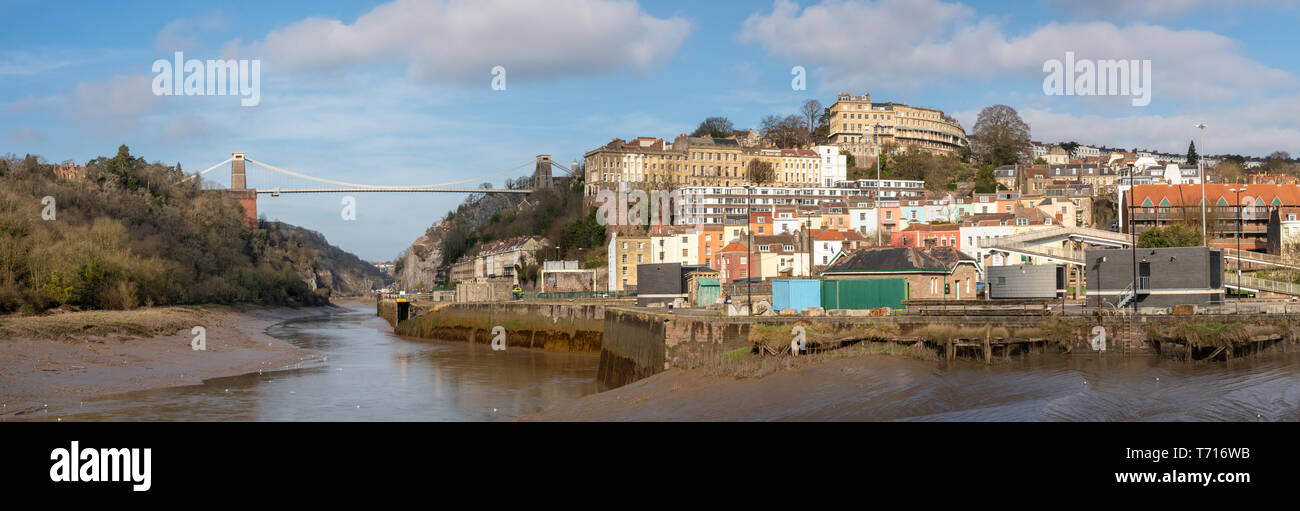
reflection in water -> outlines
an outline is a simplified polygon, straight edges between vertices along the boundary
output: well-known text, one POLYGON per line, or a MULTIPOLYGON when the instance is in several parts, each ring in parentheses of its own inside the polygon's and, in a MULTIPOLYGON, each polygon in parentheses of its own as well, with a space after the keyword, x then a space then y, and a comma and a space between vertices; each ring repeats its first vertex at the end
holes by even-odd
MULTIPOLYGON (((1231 363, 1189 364, 1152 357, 1037 356, 986 366, 977 361, 929 362, 890 356, 873 356, 832 362, 799 371, 781 372, 761 379, 732 382, 714 390, 644 386, 623 388, 581 405, 594 418, 621 416, 651 420, 703 419, 1036 421, 1191 420, 1300 420, 1300 353, 1234 359, 1231 363), (602 415, 604 405, 614 405, 620 412, 602 415), (661 405, 627 407, 629 401, 661 405)), ((19 420, 136 421, 140 420, 263 421, 306 421, 502 420, 524 416, 578 399, 593 392, 598 356, 511 349, 500 353, 485 345, 406 339, 392 335, 387 324, 367 310, 287 321, 267 329, 271 335, 328 356, 326 363, 310 368, 209 380, 202 385, 121 394, 88 401, 81 405, 19 420)))
MULTIPOLYGON (((87 401, 81 406, 57 411, 62 420, 97 421, 182 420, 217 421, 297 421, 301 420, 382 421, 425 420, 430 421, 503 420, 527 415, 595 392, 594 377, 599 356, 587 354, 549 353, 524 348, 493 352, 489 347, 462 343, 404 339, 390 333, 387 323, 367 311, 297 319, 275 325, 268 329, 268 334, 327 356, 329 360, 318 367, 209 380, 202 385, 128 393, 87 401)), ((54 419, 55 412, 34 420, 54 419)))

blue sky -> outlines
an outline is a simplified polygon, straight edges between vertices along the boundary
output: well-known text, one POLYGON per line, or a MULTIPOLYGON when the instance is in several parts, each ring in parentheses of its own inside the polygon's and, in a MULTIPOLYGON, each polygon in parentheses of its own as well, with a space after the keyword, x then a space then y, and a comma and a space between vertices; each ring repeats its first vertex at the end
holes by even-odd
MULTIPOLYGON (((0 1, 0 118, 0 153, 38 154, 52 161, 110 155, 124 142, 136 154, 200 171, 238 151, 279 167, 346 182, 417 185, 456 181, 508 169, 546 152, 565 164, 615 137, 674 137, 711 115, 725 115, 741 128, 755 126, 764 115, 792 113, 810 97, 829 105, 840 90, 943 109, 971 128, 980 108, 1001 102, 1015 107, 1030 124, 1035 139, 1183 151, 1200 121, 1208 124, 1202 150, 1262 155, 1279 149, 1300 155, 1299 1, 1222 0, 959 2, 937 0, 792 2, 630 2, 613 0, 361 2, 56 2, 0 1), (178 51, 193 59, 258 59, 262 62, 261 104, 243 108, 236 97, 153 96, 151 64, 178 51), (1123 97, 1048 96, 1043 93, 1043 61, 1063 58, 1067 50, 1082 58, 1151 60, 1152 102, 1139 108, 1123 97), (808 69, 807 91, 791 90, 792 66, 808 69), (491 68, 506 68, 506 91, 491 90, 491 68)), ((343 221, 339 194, 262 197, 258 206, 265 216, 321 231, 336 245, 371 260, 389 260, 464 197, 450 194, 357 194, 357 220, 343 221)), ((253 169, 249 185, 261 188, 307 184, 253 169)), ((207 176, 226 184, 228 172, 220 168, 207 176)))

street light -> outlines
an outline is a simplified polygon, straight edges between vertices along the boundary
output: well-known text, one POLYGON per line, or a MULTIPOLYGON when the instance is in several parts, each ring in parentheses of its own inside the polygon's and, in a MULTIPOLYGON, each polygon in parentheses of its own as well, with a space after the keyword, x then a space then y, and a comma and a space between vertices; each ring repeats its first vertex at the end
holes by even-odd
POLYGON ((872 131, 872 142, 875 149, 876 155, 877 184, 875 201, 876 205, 877 227, 877 247, 881 246, 882 242, 881 236, 881 232, 883 225, 883 221, 881 220, 879 204, 882 184, 881 181, 880 149, 879 142, 874 133, 874 129, 873 125, 868 125, 868 129, 872 131))
POLYGON ((747 308, 751 316, 753 315, 752 292, 752 249, 753 243, 752 230, 749 224, 751 219, 750 216, 752 185, 746 185, 746 223, 745 227, 748 241, 747 246, 746 278, 747 282, 747 308))
POLYGON ((1128 230, 1131 237, 1132 257, 1132 285, 1134 296, 1132 300, 1133 304, 1133 313, 1135 317, 1138 313, 1137 286, 1137 278, 1138 280, 1137 267, 1136 249, 1138 242, 1138 237, 1133 228, 1133 214, 1135 190, 1133 169, 1130 169, 1129 176, 1130 183, 1129 192, 1129 199, 1127 207, 1128 211, 1128 230))
POLYGON ((1236 252, 1237 298, 1234 302, 1234 313, 1239 313, 1239 307, 1242 296, 1241 281, 1241 275, 1242 255, 1240 247, 1240 243, 1243 232, 1242 210, 1240 198, 1240 193, 1245 190, 1244 184, 1241 188, 1230 188, 1228 191, 1235 193, 1235 202, 1237 211, 1238 229, 1236 233, 1236 252))
MULTIPOLYGON (((1201 184, 1202 226, 1202 234, 1205 245, 1208 249, 1208 233, 1206 219, 1206 207, 1207 209, 1205 189, 1206 178, 1204 170, 1204 156, 1198 156, 1198 164, 1201 184)), ((1207 124, 1201 123, 1194 126, 1200 130, 1201 134, 1198 138, 1198 142, 1203 142, 1203 134, 1207 124)), ((1204 152, 1203 144, 1200 148, 1200 152, 1204 152)))

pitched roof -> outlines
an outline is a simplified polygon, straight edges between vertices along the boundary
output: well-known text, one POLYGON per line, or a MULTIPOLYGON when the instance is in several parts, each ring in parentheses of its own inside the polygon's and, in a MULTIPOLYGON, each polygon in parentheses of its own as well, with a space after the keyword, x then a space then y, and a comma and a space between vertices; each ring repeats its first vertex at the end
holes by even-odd
POLYGON ((957 250, 949 248, 938 248, 925 251, 912 247, 885 247, 881 248, 864 248, 847 254, 825 269, 823 273, 898 273, 935 272, 949 273, 961 262, 974 263, 974 259, 957 250))
MULTIPOLYGON (((1242 202, 1252 198, 1256 204, 1296 206, 1300 204, 1300 185, 1286 184, 1262 184, 1240 185, 1218 184, 1211 183, 1204 186, 1206 200, 1209 205, 1230 205, 1237 204, 1237 193, 1229 191, 1234 188, 1244 189, 1241 193, 1242 202)), ((1201 197, 1201 185, 1197 184, 1167 185, 1163 184, 1133 186, 1133 205, 1163 206, 1167 200, 1167 207, 1199 206, 1201 197)), ((1123 193, 1123 200, 1128 201, 1129 193, 1123 193)))
POLYGON ((738 241, 734 241, 719 250, 719 253, 732 252, 738 251, 741 252, 747 252, 748 248, 742 243, 738 241))

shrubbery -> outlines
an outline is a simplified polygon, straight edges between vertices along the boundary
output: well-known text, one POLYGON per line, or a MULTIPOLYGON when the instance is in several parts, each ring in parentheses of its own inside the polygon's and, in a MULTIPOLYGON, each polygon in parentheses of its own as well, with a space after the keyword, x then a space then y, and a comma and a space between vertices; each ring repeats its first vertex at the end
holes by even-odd
POLYGON ((55 176, 50 166, 34 156, 0 158, 0 312, 24 311, 37 312, 60 306, 106 309, 125 309, 145 305, 216 303, 317 304, 326 302, 326 293, 313 291, 294 266, 293 245, 243 223, 240 206, 223 193, 202 189, 198 180, 187 180, 178 168, 132 156, 124 145, 113 158, 100 157, 87 163, 85 179, 66 179, 55 176), (55 198, 55 220, 42 220, 42 197, 55 198))

